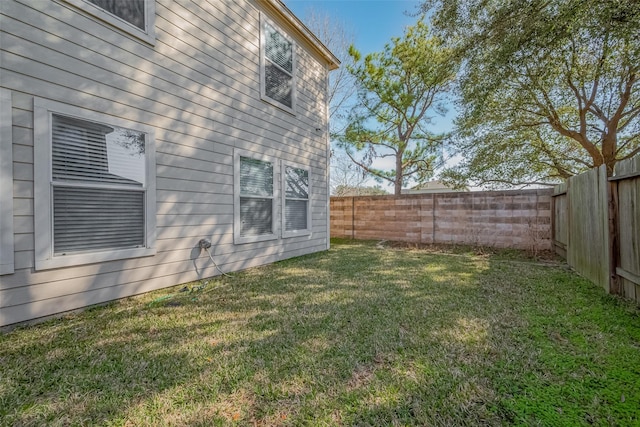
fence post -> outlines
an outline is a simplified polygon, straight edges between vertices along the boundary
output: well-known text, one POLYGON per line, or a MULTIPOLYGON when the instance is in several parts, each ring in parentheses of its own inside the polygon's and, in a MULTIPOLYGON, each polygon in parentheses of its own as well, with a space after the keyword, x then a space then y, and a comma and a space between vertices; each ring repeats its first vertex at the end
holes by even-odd
POLYGON ((557 253, 556 244, 556 236, 557 236, 555 228, 556 224, 556 207, 555 186, 554 190, 551 196, 550 201, 550 209, 551 215, 550 219, 551 235, 551 249, 555 255, 557 253))
POLYGON ((436 243, 436 212, 437 194, 434 193, 432 196, 432 244, 435 245, 436 243))
POLYGON ((597 184, 600 189, 599 194, 600 200, 598 200, 602 214, 600 227, 604 236, 604 246, 605 252, 603 262, 607 263, 606 267, 602 273, 602 278, 608 294, 613 294, 611 275, 611 270, 615 271, 615 265, 611 265, 615 256, 612 245, 613 241, 611 233, 611 221, 612 217, 610 213, 611 205, 611 197, 606 165, 603 164, 597 168, 597 184))
POLYGON ((619 256, 619 239, 618 234, 619 230, 618 223, 618 181, 607 181, 608 213, 608 227, 609 263, 609 288, 611 294, 621 294, 620 284, 616 269, 617 269, 619 256))
POLYGON ((351 237, 352 240, 355 239, 355 197, 352 197, 352 202, 351 221, 352 219, 351 230, 352 230, 351 237))

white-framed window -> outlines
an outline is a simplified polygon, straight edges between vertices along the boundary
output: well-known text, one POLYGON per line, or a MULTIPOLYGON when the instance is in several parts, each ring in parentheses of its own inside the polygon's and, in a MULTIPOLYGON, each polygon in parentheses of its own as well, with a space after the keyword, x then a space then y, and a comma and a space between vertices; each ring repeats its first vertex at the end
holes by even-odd
POLYGON ((108 23, 130 34, 151 44, 155 44, 155 0, 66 0, 67 2, 108 23))
POLYGON ((311 234, 311 173, 309 167, 293 163, 282 161, 282 234, 283 238, 305 235, 311 234))
POLYGON ((35 221, 35 263, 38 270, 152 255, 156 253, 155 206, 155 142, 152 128, 126 120, 56 102, 35 98, 34 103, 34 199, 35 221))
POLYGON ((236 149, 234 153, 234 242, 238 244, 275 239, 277 239, 277 197, 276 178, 279 172, 277 163, 273 158, 236 149))
POLYGON ((12 96, 9 90, 0 88, 0 274, 9 274, 14 272, 14 252, 13 219, 13 186, 12 125, 12 96))
POLYGON ((262 99, 290 113, 295 114, 296 96, 296 66, 295 43, 287 35, 274 24, 261 15, 261 48, 260 52, 261 84, 261 95, 262 99))

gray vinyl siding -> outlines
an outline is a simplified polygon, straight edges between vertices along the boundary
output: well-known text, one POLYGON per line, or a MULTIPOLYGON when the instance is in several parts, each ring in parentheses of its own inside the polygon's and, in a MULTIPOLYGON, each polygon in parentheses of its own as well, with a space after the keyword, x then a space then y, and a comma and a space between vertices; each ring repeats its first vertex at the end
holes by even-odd
POLYGON ((259 37, 260 5, 250 0, 156 0, 155 42, 152 46, 105 23, 64 1, 1 0, 0 5, 1 34, 0 45, 0 86, 12 92, 14 227, 14 273, 0 276, 0 326, 53 314, 216 275, 217 271, 205 253, 200 254, 196 246, 201 237, 213 240, 212 256, 222 270, 231 272, 326 249, 328 245, 327 151, 325 90, 327 66, 320 57, 306 49, 309 43, 296 36, 287 22, 269 16, 296 41, 297 67, 297 115, 289 114, 260 99, 259 37), (47 99, 153 127, 156 149, 156 255, 35 272, 33 98, 47 99), (234 148, 308 165, 312 173, 312 235, 233 245, 234 208, 234 148))

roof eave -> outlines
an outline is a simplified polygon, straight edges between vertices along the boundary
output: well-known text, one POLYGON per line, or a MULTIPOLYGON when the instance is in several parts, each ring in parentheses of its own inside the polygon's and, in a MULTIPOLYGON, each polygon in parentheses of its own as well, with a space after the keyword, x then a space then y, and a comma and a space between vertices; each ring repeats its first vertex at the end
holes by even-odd
POLYGON ((278 14, 292 25, 300 35, 306 39, 311 45, 327 62, 330 70, 334 70, 340 67, 340 61, 317 37, 281 0, 259 0, 263 3, 271 7, 272 11, 278 14))

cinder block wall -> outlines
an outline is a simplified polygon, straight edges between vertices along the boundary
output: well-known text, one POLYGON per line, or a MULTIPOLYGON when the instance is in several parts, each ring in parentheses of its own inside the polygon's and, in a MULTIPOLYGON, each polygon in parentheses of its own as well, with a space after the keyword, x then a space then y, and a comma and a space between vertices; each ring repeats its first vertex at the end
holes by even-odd
POLYGON ((478 192, 468 192, 387 196, 331 197, 331 237, 362 239, 381 239, 417 243, 465 244, 503 248, 512 248, 532 250, 551 250, 551 189, 478 192))

